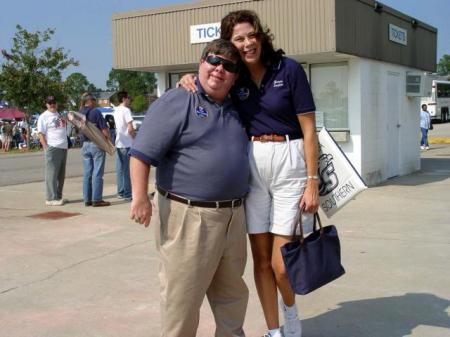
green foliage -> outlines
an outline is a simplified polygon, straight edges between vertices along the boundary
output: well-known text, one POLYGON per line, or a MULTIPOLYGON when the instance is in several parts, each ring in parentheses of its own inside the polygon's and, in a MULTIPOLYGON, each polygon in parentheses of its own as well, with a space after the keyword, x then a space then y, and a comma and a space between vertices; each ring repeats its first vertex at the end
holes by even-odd
POLYGON ((131 110, 137 112, 145 111, 148 106, 148 96, 153 92, 156 85, 156 80, 153 73, 136 71, 120 70, 112 69, 109 74, 109 78, 106 82, 108 90, 117 92, 122 90, 127 91, 132 98, 131 110))
POLYGON ((132 99, 130 109, 134 112, 141 113, 139 112, 144 112, 147 110, 149 103, 148 97, 143 95, 132 96, 132 99))
POLYGON ((64 90, 68 99, 68 104, 71 110, 77 110, 78 104, 78 100, 79 102, 81 96, 84 92, 88 91, 88 87, 90 84, 86 76, 78 72, 75 72, 68 76, 64 82, 64 90))
POLYGON ((54 30, 48 29, 43 32, 38 31, 34 32, 29 32, 17 24, 17 31, 13 38, 13 46, 10 51, 3 50, 1 51, 5 61, 2 65, 0 75, 0 86, 5 92, 4 99, 28 114, 43 110, 44 106, 43 102, 46 96, 50 95, 54 95, 58 101, 64 103, 66 99, 64 89, 61 73, 70 66, 77 66, 78 62, 67 54, 62 47, 58 48, 53 48, 47 45, 54 34, 54 30))
POLYGON ((439 61, 437 67, 437 71, 439 75, 450 75, 450 55, 446 54, 445 53, 439 61))

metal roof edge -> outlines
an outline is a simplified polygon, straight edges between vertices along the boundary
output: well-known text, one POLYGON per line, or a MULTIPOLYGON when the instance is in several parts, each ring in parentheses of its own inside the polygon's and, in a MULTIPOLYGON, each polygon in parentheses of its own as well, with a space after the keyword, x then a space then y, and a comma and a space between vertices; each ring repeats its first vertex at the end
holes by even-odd
POLYGON ((180 11, 184 11, 203 8, 213 7, 218 5, 246 3, 247 2, 252 2, 265 1, 263 0, 202 0, 204 1, 199 1, 187 3, 168 6, 157 8, 137 10, 128 12, 113 13, 112 20, 118 20, 126 18, 133 18, 143 16, 171 13, 180 11))

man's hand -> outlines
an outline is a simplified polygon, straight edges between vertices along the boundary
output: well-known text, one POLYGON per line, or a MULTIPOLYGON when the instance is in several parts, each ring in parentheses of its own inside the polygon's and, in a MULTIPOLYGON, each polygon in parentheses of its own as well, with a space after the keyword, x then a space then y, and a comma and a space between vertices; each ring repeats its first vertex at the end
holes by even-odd
POLYGON ((140 199, 133 199, 131 204, 131 208, 130 217, 133 220, 137 223, 142 224, 146 227, 148 227, 149 226, 152 214, 152 205, 150 201, 147 196, 147 198, 140 199))

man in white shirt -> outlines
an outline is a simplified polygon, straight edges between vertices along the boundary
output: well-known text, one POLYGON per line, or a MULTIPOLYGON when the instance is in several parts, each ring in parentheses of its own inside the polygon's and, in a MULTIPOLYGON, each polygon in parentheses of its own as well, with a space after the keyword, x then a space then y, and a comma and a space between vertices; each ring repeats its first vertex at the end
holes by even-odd
POLYGON ((40 115, 38 119, 37 127, 39 138, 44 150, 45 156, 45 173, 46 195, 46 205, 51 206, 61 206, 66 202, 62 197, 62 193, 64 184, 68 145, 67 140, 66 121, 57 110, 57 104, 54 96, 48 96, 45 101, 47 110, 40 115))
POLYGON ((116 126, 116 138, 115 142, 116 150, 116 163, 117 185, 117 190, 118 198, 130 201, 131 199, 131 187, 129 165, 129 153, 133 140, 135 137, 135 131, 132 124, 133 120, 130 109, 128 107, 131 100, 126 91, 122 91, 118 93, 119 106, 115 108, 114 114, 114 118, 116 126))

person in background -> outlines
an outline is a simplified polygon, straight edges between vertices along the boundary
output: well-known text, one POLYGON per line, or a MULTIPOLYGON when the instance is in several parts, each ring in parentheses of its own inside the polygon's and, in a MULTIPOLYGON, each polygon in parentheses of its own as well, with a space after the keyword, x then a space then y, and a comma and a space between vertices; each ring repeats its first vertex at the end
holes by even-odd
MULTIPOLYGON (((268 328, 267 337, 301 337, 302 329, 295 301, 295 295, 290 285, 280 249, 286 243, 292 241, 295 221, 300 213, 305 232, 312 231, 313 215, 319 208, 318 145, 315 123, 315 105, 306 75, 301 65, 294 60, 283 56, 284 52, 280 49, 275 50, 272 43, 272 35, 269 29, 263 27, 256 13, 248 10, 238 10, 228 14, 221 20, 221 38, 231 41, 238 49, 245 67, 230 93, 249 134, 250 190, 245 202, 247 225, 254 262, 254 274, 256 286, 268 328), (278 290, 282 296, 281 306, 284 317, 284 327, 282 332, 279 323, 278 306, 278 290)), ((185 75, 179 83, 189 90, 196 90, 191 76, 185 75)))
POLYGON ((107 114, 109 115, 106 115, 105 119, 109 130, 111 142, 114 144, 115 144, 116 138, 116 127, 115 118, 113 115, 107 114))
POLYGON ((3 137, 2 148, 4 151, 4 152, 8 152, 10 150, 10 146, 12 141, 13 133, 13 127, 9 121, 5 121, 2 127, 2 133, 3 137))
POLYGON ((116 151, 116 163, 117 185, 117 197, 124 200, 130 201, 132 196, 129 165, 129 155, 130 149, 136 134, 133 125, 133 120, 129 106, 131 99, 126 91, 121 91, 117 94, 119 102, 119 106, 115 107, 114 112, 114 117, 116 128, 116 137, 115 141, 116 151))
MULTIPOLYGON (((101 207, 110 205, 110 202, 104 201, 103 198, 103 181, 105 162, 106 153, 93 142, 88 139, 85 135, 81 134, 82 143, 83 143, 81 151, 83 159, 83 195, 85 206, 101 207)), ((80 113, 84 114, 87 120, 94 124, 102 133, 107 140, 110 140, 110 135, 107 124, 101 113, 96 107, 96 98, 90 92, 82 94, 80 106, 80 113)))
POLYGON ((422 134, 420 145, 422 150, 427 150, 429 149, 428 136, 428 132, 430 128, 431 130, 431 118, 430 114, 427 110, 427 105, 423 103, 421 107, 422 109, 420 113, 420 120, 421 136, 422 134))
POLYGON ((214 316, 217 331, 210 336, 221 337, 244 337, 243 325, 248 299, 248 290, 242 278, 246 262, 246 242, 243 198, 248 190, 247 138, 244 127, 228 95, 229 90, 238 76, 239 53, 229 41, 215 40, 204 47, 199 66, 199 93, 190 93, 183 89, 170 89, 151 105, 132 147, 130 161, 133 199, 131 205, 131 218, 148 227, 151 218, 155 231, 156 245, 160 260, 161 304, 161 337, 195 337, 199 322, 200 308, 206 294, 214 316), (148 181, 151 165, 156 167, 157 196, 154 216, 148 196, 148 181))
POLYGON ((47 110, 39 116, 37 124, 37 129, 40 142, 44 150, 45 166, 46 206, 62 206, 67 200, 63 199, 63 190, 64 184, 68 145, 67 140, 66 121, 57 110, 57 103, 54 96, 48 96, 45 101, 47 110))

